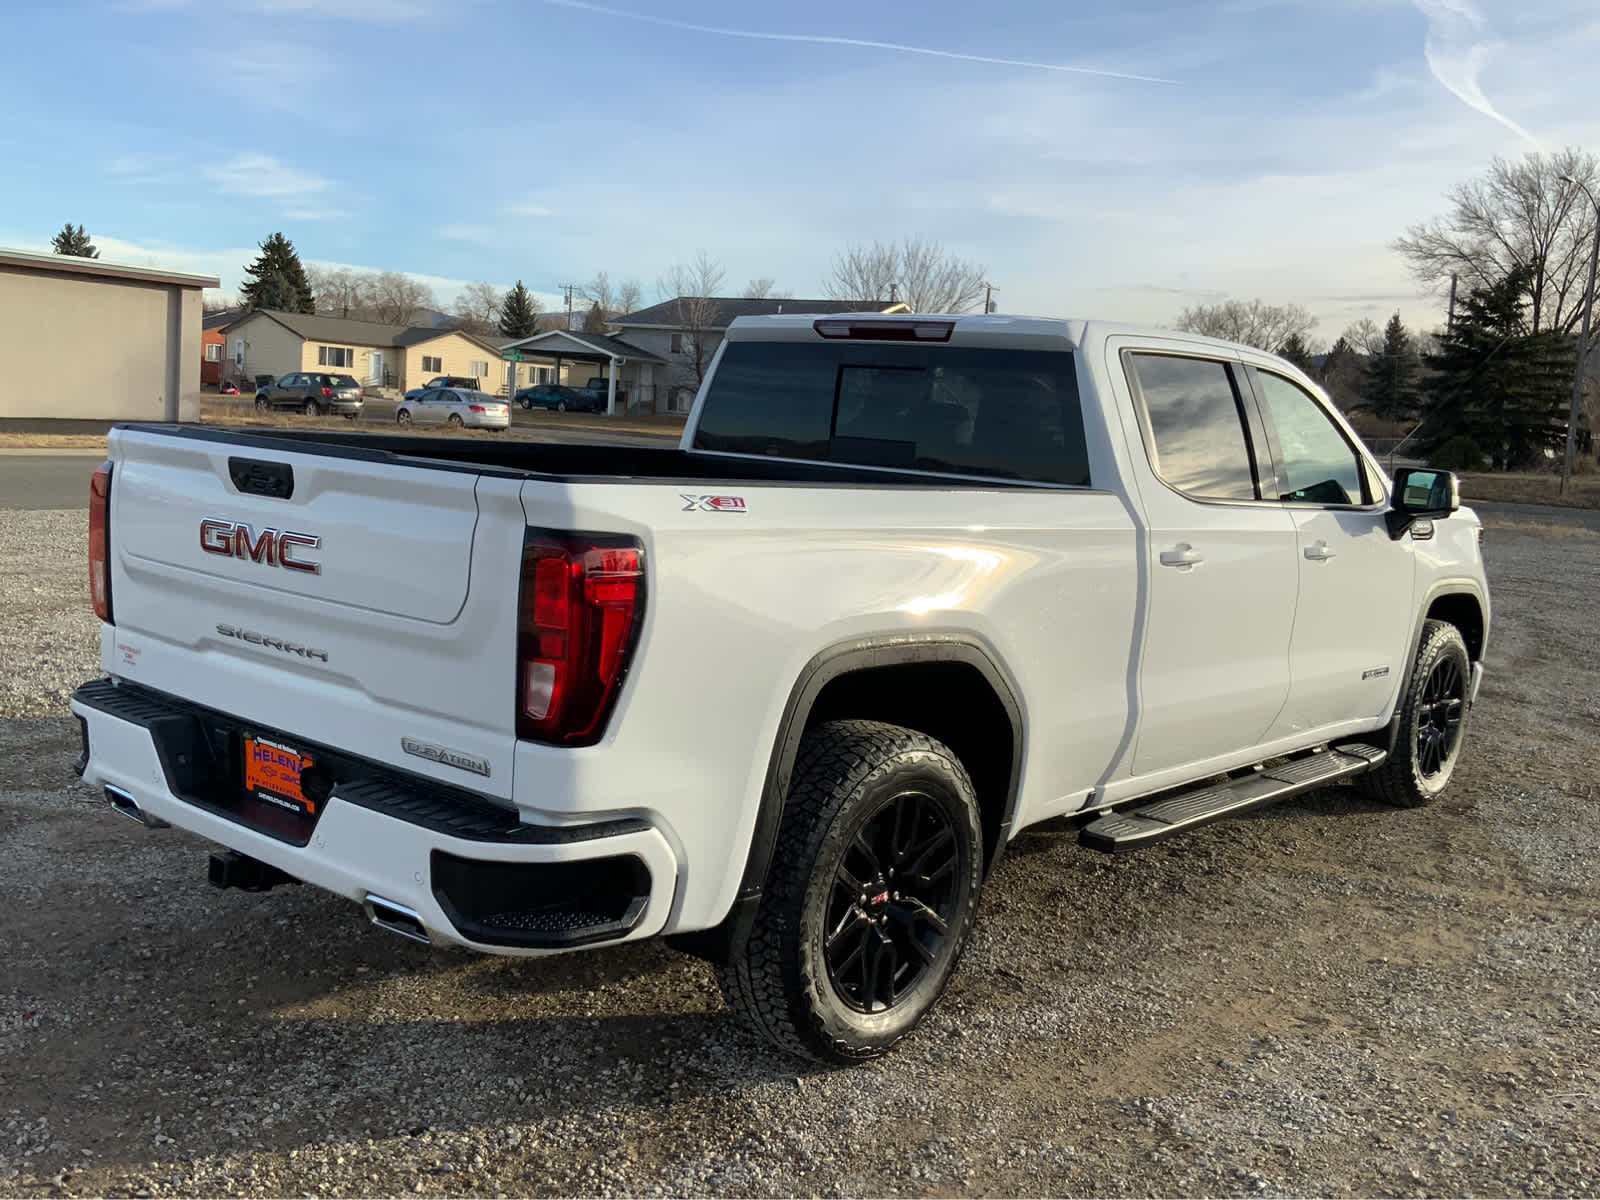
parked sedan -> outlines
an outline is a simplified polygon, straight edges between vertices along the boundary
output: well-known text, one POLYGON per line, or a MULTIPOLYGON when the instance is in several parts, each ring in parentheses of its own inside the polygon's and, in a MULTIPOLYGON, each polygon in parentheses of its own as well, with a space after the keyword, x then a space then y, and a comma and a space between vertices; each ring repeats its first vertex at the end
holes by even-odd
POLYGON ((363 408, 363 393, 358 381, 351 375, 309 372, 288 374, 257 390, 254 406, 260 411, 279 410, 299 411, 309 415, 336 413, 355 421, 363 408))
POLYGON ((558 411, 603 412, 607 406, 605 393, 596 394, 592 389, 579 388, 550 383, 546 383, 519 390, 514 399, 526 409, 541 408, 558 411))
POLYGON ((434 388, 425 390, 416 399, 403 399, 396 409, 396 422, 403 427, 418 424, 443 424, 451 426, 504 430, 510 426, 510 407, 505 401, 481 392, 459 388, 434 388))

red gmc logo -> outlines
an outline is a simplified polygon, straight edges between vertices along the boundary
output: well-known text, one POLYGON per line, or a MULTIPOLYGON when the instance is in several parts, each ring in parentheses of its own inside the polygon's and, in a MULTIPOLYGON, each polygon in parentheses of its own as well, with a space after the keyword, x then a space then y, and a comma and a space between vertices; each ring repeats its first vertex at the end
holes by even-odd
POLYGON ((320 575, 321 564, 294 557, 296 549, 316 549, 320 547, 320 536, 265 528, 257 535, 249 524, 216 519, 204 519, 200 525, 200 546, 208 553, 320 575))

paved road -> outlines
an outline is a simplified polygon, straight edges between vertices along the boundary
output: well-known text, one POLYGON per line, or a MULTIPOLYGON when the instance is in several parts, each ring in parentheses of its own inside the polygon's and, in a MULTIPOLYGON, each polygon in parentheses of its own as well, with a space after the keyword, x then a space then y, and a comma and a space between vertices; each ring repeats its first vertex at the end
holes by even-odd
POLYGON ((34 509, 87 508, 90 473, 104 460, 104 454, 74 455, 46 455, 0 454, 0 509, 34 509))
POLYGON ((1572 525, 1584 527, 1600 532, 1600 509, 1585 509, 1563 506, 1467 500, 1463 502, 1485 517, 1491 515, 1515 522, 1572 525))

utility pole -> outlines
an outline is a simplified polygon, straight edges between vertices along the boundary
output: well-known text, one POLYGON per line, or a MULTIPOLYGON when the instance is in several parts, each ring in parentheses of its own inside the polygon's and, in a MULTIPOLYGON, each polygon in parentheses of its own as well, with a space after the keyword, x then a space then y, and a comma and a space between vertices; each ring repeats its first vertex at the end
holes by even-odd
POLYGON ((1450 279, 1450 287, 1447 316, 1447 332, 1452 332, 1458 278, 1457 273, 1452 272, 1450 279))
POLYGON ((582 285, 570 283, 559 285, 564 292, 567 318, 566 323, 566 328, 569 333, 572 329, 573 301, 574 293, 582 290, 582 285))
POLYGON ((989 282, 984 282, 985 294, 985 302, 983 311, 987 314, 995 311, 995 307, 992 299, 993 292, 999 290, 996 286, 989 282))
POLYGON ((1594 243, 1591 253, 1580 334, 1577 348, 1575 376, 1570 407, 1560 494, 1565 495, 1569 487, 1574 464, 1577 427, 1581 406, 1587 354, 1591 330, 1591 320, 1595 294, 1596 270, 1600 260, 1600 204, 1586 185, 1574 176, 1563 176, 1563 182, 1571 183, 1583 190, 1595 212, 1596 222, 1594 243))
POLYGON ((897 293, 897 283, 891 281, 889 285, 889 303, 893 304, 898 302, 897 293))

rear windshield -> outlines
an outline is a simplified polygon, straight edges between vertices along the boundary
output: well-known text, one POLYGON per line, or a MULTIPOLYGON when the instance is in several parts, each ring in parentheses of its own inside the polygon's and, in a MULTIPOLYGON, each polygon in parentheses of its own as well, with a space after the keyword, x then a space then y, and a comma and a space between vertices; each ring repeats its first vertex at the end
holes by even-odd
POLYGON ((1090 481, 1072 353, 868 343, 732 342, 726 346, 702 408, 694 444, 697 449, 1086 486, 1090 481))
POLYGON ((334 377, 334 385, 341 387, 359 387, 358 381, 352 375, 339 375, 334 377))

